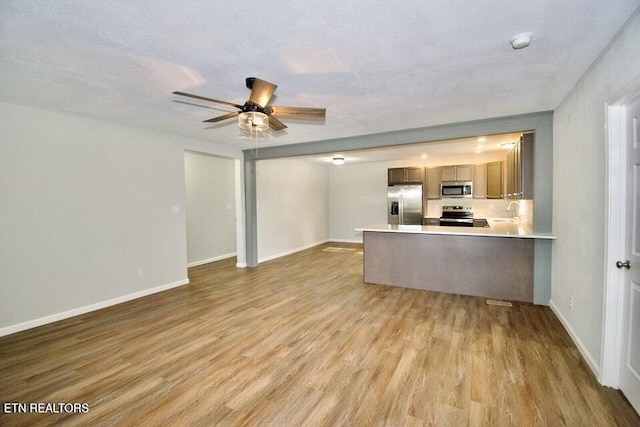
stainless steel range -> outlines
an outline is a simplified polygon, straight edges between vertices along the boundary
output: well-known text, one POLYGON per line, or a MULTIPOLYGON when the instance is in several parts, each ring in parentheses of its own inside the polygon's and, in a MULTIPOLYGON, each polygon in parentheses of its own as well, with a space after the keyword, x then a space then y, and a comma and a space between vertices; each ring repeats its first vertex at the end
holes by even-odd
POLYGON ((440 218, 440 226, 457 226, 472 227, 474 226, 473 207, 469 206, 442 206, 442 215, 440 218))

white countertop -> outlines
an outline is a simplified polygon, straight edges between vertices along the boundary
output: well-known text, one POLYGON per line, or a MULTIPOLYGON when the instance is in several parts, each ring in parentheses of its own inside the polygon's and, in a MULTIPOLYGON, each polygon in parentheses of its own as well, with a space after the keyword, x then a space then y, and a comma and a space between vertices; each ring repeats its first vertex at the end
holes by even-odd
POLYGON ((354 229, 359 231, 424 234, 447 235, 475 236, 490 237, 525 238, 538 239, 556 239, 556 236, 550 233, 544 233, 534 232, 529 226, 501 219, 495 219, 487 218, 490 227, 459 227, 412 225, 377 225, 359 228, 354 229))

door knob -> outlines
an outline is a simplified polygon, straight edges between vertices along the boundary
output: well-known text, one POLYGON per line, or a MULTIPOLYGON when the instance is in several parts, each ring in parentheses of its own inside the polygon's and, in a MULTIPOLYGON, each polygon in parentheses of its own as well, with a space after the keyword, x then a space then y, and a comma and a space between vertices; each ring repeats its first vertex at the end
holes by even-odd
POLYGON ((620 269, 625 268, 628 270, 629 268, 630 270, 630 261, 628 260, 624 261, 626 262, 618 261, 616 263, 616 267, 620 269))

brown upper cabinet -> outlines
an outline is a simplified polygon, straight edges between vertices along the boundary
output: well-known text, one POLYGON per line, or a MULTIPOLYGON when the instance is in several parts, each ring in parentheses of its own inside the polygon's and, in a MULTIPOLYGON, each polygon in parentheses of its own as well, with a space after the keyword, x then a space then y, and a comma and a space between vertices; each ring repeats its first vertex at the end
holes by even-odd
POLYGON ((503 198, 502 167, 502 162, 500 161, 488 163, 486 166, 487 177, 486 196, 489 199, 499 199, 503 198))
POLYGON ((533 140, 534 136, 531 132, 522 136, 513 149, 509 152, 506 162, 507 173, 506 182, 506 197, 510 199, 533 199, 533 140))
POLYGON ((427 175, 426 186, 426 191, 427 199, 441 199, 441 169, 443 169, 439 167, 437 168, 427 168, 426 175, 427 175))
POLYGON ((487 173, 486 164, 475 164, 474 167, 473 193, 473 198, 487 198, 487 173))
POLYGON ((442 171, 441 176, 442 181, 473 181, 473 165, 457 165, 455 166, 445 166, 441 167, 442 171))
POLYGON ((485 164, 478 164, 474 165, 473 196, 475 198, 498 199, 503 198, 502 180, 502 162, 498 161, 485 164))
POLYGON ((392 168, 388 169, 388 185, 409 184, 423 184, 423 172, 424 168, 420 167, 407 167, 405 168, 392 168))

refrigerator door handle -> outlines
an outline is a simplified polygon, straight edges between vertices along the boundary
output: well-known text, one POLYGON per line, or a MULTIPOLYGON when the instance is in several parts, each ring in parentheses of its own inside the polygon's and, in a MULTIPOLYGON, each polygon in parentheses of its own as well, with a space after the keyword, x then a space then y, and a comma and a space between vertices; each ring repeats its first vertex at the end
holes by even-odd
POLYGON ((403 194, 400 194, 399 199, 399 223, 400 225, 404 224, 404 205, 403 194))
POLYGON ((390 215, 392 215, 397 216, 399 213, 399 202, 394 202, 396 201, 392 202, 391 201, 390 211, 390 215))

